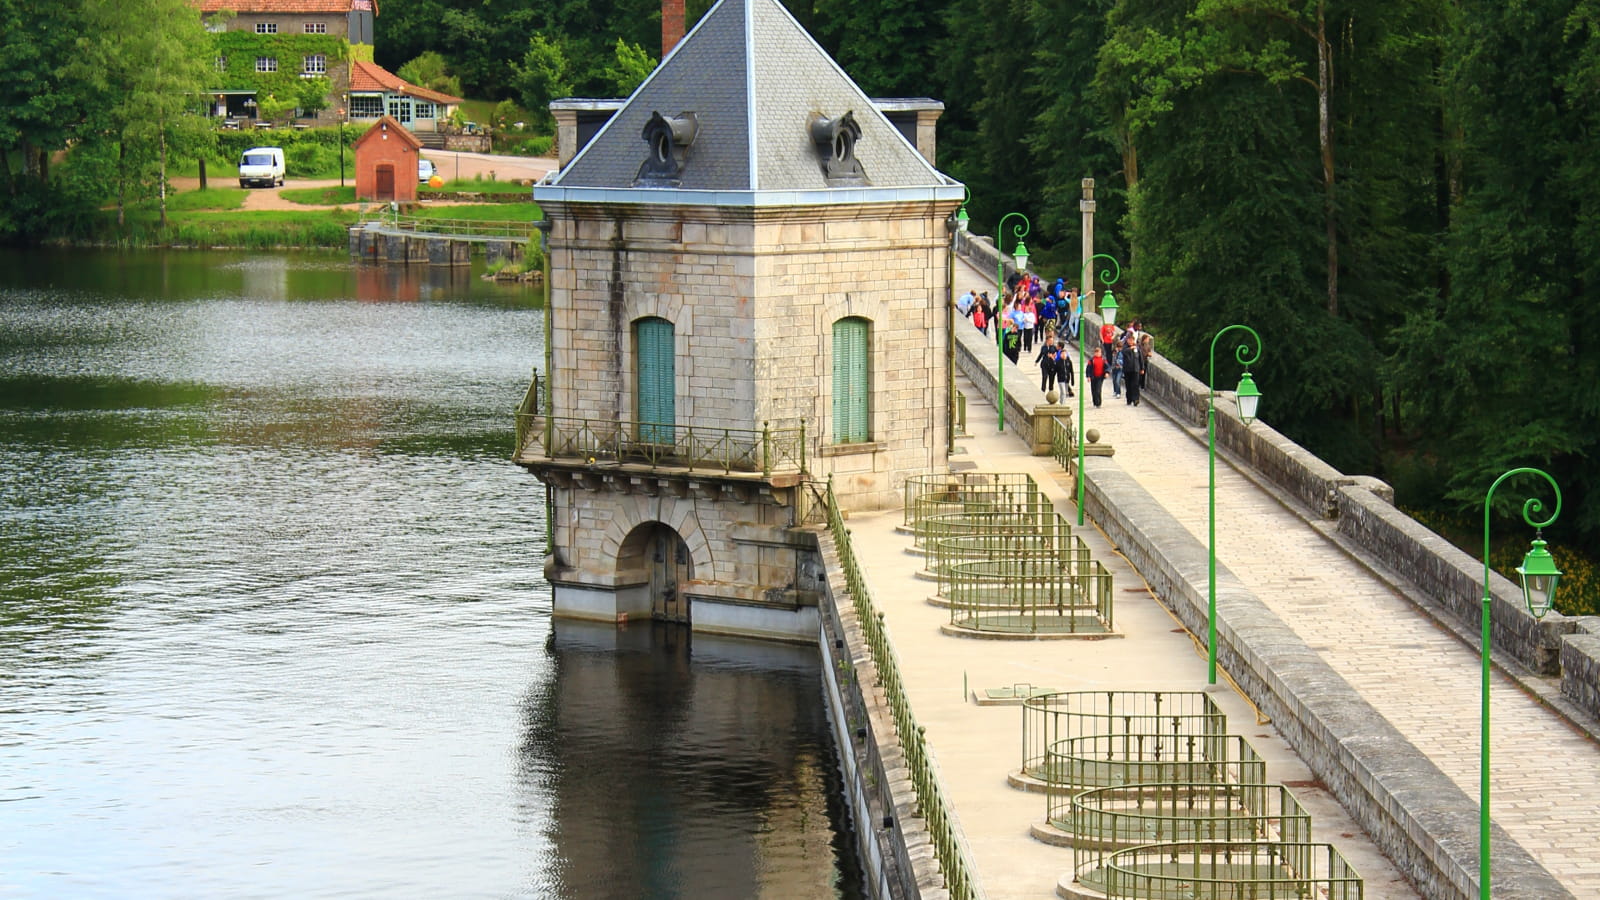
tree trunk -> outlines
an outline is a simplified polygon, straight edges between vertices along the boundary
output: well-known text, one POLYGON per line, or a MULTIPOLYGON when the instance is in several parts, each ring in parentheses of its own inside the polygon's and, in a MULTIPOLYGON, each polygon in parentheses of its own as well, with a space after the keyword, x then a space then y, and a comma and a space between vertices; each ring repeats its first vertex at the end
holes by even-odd
POLYGON ((204 190, 208 189, 206 158, 202 155, 198 157, 199 185, 199 189, 204 190))
POLYGON ((159 133, 159 186, 158 184, 160 214, 159 218, 160 228, 164 230, 167 228, 167 180, 166 176, 167 164, 167 149, 164 128, 159 133))
POLYGON ((126 145, 124 141, 118 141, 118 157, 117 200, 116 204, 117 214, 117 224, 120 229, 125 227, 126 161, 126 145))
POLYGON ((0 175, 4 176, 9 194, 14 197, 16 193, 16 182, 10 166, 9 157, 10 147, 0 147, 0 175))
POLYGON ((1319 138, 1323 171, 1325 200, 1325 220, 1327 247, 1327 281, 1328 311, 1331 316, 1338 316, 1338 259, 1335 190, 1334 150, 1330 106, 1333 75, 1332 70, 1331 50, 1326 33, 1326 0, 1319 0, 1317 14, 1318 86, 1319 112, 1319 138))

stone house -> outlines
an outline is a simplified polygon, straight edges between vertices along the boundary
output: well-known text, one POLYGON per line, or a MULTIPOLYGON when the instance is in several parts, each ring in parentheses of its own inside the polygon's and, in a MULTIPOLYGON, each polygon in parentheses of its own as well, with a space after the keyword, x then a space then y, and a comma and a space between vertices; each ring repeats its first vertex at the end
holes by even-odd
POLYGON ((259 100, 272 93, 283 99, 301 90, 305 80, 325 79, 319 109, 297 117, 306 124, 332 125, 339 121, 339 111, 350 89, 351 61, 372 58, 373 24, 378 11, 376 0, 197 0, 195 5, 214 37, 216 74, 208 110, 214 116, 247 121, 259 120, 259 100))
POLYGON ((557 615, 606 620, 623 615, 686 621, 696 630, 815 640, 817 581, 797 525, 830 479, 843 507, 861 509, 895 506, 906 476, 946 469, 948 436, 947 317, 952 220, 966 189, 935 169, 776 0, 720 0, 566 166, 533 191, 548 221, 547 363, 538 420, 530 423, 516 458, 546 484, 552 554, 545 561, 557 615))

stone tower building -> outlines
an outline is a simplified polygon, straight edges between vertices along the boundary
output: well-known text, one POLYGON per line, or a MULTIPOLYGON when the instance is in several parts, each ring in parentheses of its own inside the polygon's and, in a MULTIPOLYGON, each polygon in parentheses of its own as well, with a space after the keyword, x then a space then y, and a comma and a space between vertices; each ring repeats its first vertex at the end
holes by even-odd
POLYGON ((690 621, 695 629, 811 640, 816 632, 814 585, 802 563, 806 537, 792 531, 814 485, 831 477, 843 507, 868 508, 896 505, 906 475, 944 469, 948 434, 946 358, 950 222, 965 189, 933 168, 776 0, 720 0, 569 164, 533 192, 548 218, 549 356, 541 406, 529 412, 518 459, 548 485, 552 552, 546 566, 558 615, 611 620, 620 614, 690 621))

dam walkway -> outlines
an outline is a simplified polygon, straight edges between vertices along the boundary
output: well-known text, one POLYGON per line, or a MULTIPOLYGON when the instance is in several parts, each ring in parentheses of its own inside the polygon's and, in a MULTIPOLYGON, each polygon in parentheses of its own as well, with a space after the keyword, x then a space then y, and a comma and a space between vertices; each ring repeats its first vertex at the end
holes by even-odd
MULTIPOLYGON (((1419 603, 1414 591, 1340 539, 1316 516, 1219 454, 1217 472, 1218 595, 1237 586, 1261 602, 1276 634, 1318 661, 1312 680, 1335 681, 1342 696, 1345 737, 1317 751, 1301 744, 1307 723, 1265 716, 1259 675, 1230 671, 1214 694, 1233 732, 1246 735, 1268 761, 1268 779, 1286 784, 1313 818, 1314 840, 1332 843, 1366 880, 1366 898, 1466 895, 1461 872, 1476 877, 1480 656, 1470 629, 1419 603), (1350 751, 1361 758, 1351 769, 1377 769, 1393 812, 1360 808, 1373 800, 1347 784, 1325 785, 1309 756, 1350 751), (1419 876, 1415 861, 1392 863, 1397 830, 1426 829, 1448 877, 1419 876)), ((851 539, 900 661, 906 693, 925 732, 984 894, 991 899, 1052 897, 1073 866, 1072 851, 1035 840, 1029 830, 1045 819, 1045 799, 1007 784, 1022 758, 1020 708, 977 704, 983 690, 1021 685, 1057 690, 1174 691, 1206 688, 1204 633, 1183 621, 1157 573, 1138 570, 1129 561, 1178 547, 1192 565, 1198 542, 1202 594, 1208 511, 1206 434, 1166 414, 1150 396, 1137 408, 1111 397, 1108 381, 1102 408, 1088 407, 1086 421, 1116 453, 1085 466, 1100 501, 1089 503, 1090 525, 1079 532, 1115 576, 1116 638, 1079 641, 982 640, 940 633, 951 613, 929 602, 935 584, 916 574, 923 566, 897 511, 852 516, 851 539), (1107 503, 1122 503, 1128 518, 1150 520, 1142 553, 1129 552, 1128 526, 1108 527, 1102 514, 1107 503), (1160 508, 1117 497, 1119 483, 1160 508)), ((1594 722, 1548 701, 1559 689, 1512 661, 1496 666, 1492 691, 1494 897, 1600 896, 1600 750, 1594 722)), ((951 469, 1030 473, 1062 515, 1076 520, 1072 478, 1050 456, 1035 456, 1010 423, 999 432, 993 408, 963 376, 956 385, 968 396, 967 436, 958 440, 951 469)), ((955 289, 994 290, 990 276, 961 263, 955 289)), ((1038 385, 1037 368, 1007 364, 1007 385, 1038 385)), ((1247 648, 1270 658, 1279 647, 1247 648)))

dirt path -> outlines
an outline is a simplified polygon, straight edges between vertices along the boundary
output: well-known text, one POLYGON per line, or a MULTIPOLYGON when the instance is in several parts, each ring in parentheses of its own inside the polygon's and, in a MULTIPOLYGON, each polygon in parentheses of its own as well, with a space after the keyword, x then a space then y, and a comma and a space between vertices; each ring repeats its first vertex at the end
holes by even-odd
MULTIPOLYGON (((555 167, 556 160, 548 158, 519 157, 448 151, 423 151, 423 157, 434 162, 441 176, 447 179, 492 178, 499 181, 514 180, 537 181, 555 167)), ((367 205, 363 202, 339 205, 294 203, 281 197, 280 190, 339 186, 339 178, 327 179, 289 179, 282 188, 251 189, 247 192, 242 210, 302 210, 356 208, 367 205)), ((195 190, 200 186, 198 177, 174 177, 171 181, 177 191, 195 190)), ((237 182, 231 172, 209 175, 208 182, 213 186, 230 187, 237 182)), ((346 178, 346 184, 354 184, 353 175, 346 178)))

